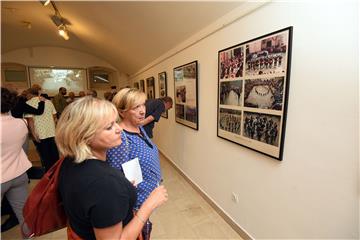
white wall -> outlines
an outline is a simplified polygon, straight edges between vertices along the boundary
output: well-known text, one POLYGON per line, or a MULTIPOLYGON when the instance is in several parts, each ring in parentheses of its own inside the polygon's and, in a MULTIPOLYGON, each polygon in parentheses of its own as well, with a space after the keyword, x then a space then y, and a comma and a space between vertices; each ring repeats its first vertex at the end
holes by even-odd
POLYGON ((255 238, 259 239, 266 238, 359 238, 358 173, 359 146, 358 63, 358 3, 354 1, 350 2, 335 1, 319 3, 304 2, 290 3, 270 3, 142 73, 132 77, 132 81, 154 76, 163 71, 168 71, 168 94, 174 97, 173 68, 195 60, 199 61, 199 132, 174 122, 174 110, 170 110, 168 119, 161 119, 155 128, 155 141, 163 152, 239 225, 255 238), (289 26, 294 26, 288 112, 283 161, 280 162, 251 150, 216 137, 217 115, 217 54, 219 50, 289 26), (238 192, 240 200, 237 204, 231 201, 231 192, 238 192))
MULTIPOLYGON (((23 64, 27 66, 39 66, 50 67, 48 66, 63 67, 86 68, 97 66, 107 67, 112 69, 116 71, 114 75, 118 87, 123 87, 128 85, 128 77, 124 74, 116 70, 116 68, 109 63, 102 59, 92 55, 72 49, 56 47, 34 47, 30 48, 25 48, 19 49, 2 54, 1 58, 2 62, 12 62, 19 63, 23 64)), ((106 90, 97 90, 99 97, 103 97, 103 93, 106 90)))

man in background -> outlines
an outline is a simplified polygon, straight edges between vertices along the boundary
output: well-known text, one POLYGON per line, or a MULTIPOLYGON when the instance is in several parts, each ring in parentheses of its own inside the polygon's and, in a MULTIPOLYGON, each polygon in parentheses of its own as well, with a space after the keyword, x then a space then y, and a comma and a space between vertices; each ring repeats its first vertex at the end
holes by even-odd
POLYGON ((146 111, 145 118, 142 122, 141 124, 143 125, 145 131, 149 137, 149 138, 153 138, 153 129, 156 121, 157 122, 158 122, 162 113, 172 108, 173 104, 173 101, 171 97, 166 96, 166 97, 155 99, 148 99, 145 104, 146 106, 146 111))
POLYGON ((56 95, 54 97, 52 101, 55 108, 57 112, 57 118, 59 118, 61 114, 67 105, 68 104, 64 96, 65 96, 67 92, 66 88, 62 87, 59 88, 59 93, 56 95))
MULTIPOLYGON (((25 114, 25 118, 28 120, 30 131, 33 137, 36 148, 40 156, 43 165, 46 171, 59 159, 59 155, 57 147, 55 141, 55 131, 56 111, 51 101, 45 99, 45 106, 43 114, 39 115, 29 114, 25 114)), ((25 103, 31 106, 36 108, 40 100, 38 96, 39 96, 39 89, 35 88, 30 88, 29 92, 33 97, 25 103)))

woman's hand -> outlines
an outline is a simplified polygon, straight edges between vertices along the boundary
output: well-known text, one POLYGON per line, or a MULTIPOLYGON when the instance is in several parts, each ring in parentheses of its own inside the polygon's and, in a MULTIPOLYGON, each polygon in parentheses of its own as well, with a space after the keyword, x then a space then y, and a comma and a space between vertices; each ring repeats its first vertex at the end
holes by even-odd
POLYGON ((165 203, 168 199, 168 196, 166 188, 164 186, 160 186, 158 187, 152 191, 145 203, 150 205, 148 206, 153 210, 158 207, 165 203))

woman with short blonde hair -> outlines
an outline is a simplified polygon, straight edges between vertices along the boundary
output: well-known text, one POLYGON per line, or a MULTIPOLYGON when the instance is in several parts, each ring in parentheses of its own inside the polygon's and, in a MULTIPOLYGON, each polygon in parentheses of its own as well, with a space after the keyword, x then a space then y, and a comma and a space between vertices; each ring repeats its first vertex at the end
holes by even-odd
MULTIPOLYGON (((141 124, 145 117, 145 106, 146 94, 139 90, 134 88, 125 88, 121 90, 114 96, 113 101, 117 108, 120 116, 122 120, 119 125, 123 130, 121 134, 122 144, 116 147, 110 149, 107 153, 107 160, 111 166, 122 171, 122 164, 131 160, 138 158, 142 172, 143 177, 143 181, 137 185, 137 200, 134 207, 134 210, 139 212, 147 200, 150 194, 160 183, 162 179, 158 148, 147 135, 141 124)), ((151 227, 148 227, 143 230, 144 239, 148 239, 149 236, 151 227)), ((151 225, 151 221, 147 221, 147 225, 151 225)))
POLYGON ((135 218, 133 218, 133 207, 137 198, 135 188, 124 176, 121 172, 109 166, 106 161, 106 153, 108 149, 121 144, 120 134, 122 130, 117 123, 118 112, 111 102, 90 97, 84 97, 72 103, 66 107, 59 120, 56 131, 56 142, 61 153, 65 158, 61 166, 59 177, 59 190, 69 222, 68 239, 136 239, 144 226, 145 220, 149 217, 153 210, 164 203, 167 199, 166 188, 158 187, 153 191, 148 199, 139 210, 135 218))
MULTIPOLYGON (((125 88, 121 90, 114 96, 114 97, 112 101, 120 112, 125 112, 135 107, 144 103, 145 103, 146 99, 146 94, 143 92, 135 88, 125 88)), ((122 116, 120 113, 120 117, 122 118, 122 116)))

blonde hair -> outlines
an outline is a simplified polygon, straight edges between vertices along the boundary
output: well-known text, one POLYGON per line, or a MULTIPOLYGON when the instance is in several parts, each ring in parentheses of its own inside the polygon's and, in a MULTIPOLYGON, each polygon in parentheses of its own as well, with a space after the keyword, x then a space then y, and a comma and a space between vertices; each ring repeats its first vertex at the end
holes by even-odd
POLYGON ((119 91, 114 97, 112 101, 115 105, 117 107, 118 111, 127 111, 135 107, 140 104, 144 103, 146 99, 146 94, 138 89, 134 88, 124 88, 119 91))
POLYGON ((97 130, 101 128, 104 120, 109 118, 118 112, 115 107, 111 102, 87 96, 77 100, 72 103, 65 108, 57 124, 55 140, 60 153, 65 157, 73 157, 75 163, 80 163, 85 160, 90 158, 94 158, 91 148, 89 145, 97 130))

